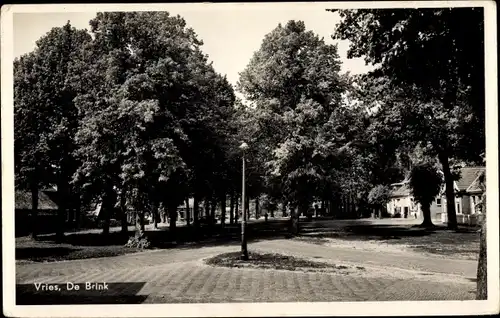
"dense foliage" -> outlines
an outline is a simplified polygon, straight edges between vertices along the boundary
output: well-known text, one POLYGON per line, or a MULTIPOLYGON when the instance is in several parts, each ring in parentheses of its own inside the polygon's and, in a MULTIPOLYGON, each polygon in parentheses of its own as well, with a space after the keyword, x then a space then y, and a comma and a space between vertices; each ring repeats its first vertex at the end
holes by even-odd
POLYGON ((216 73, 201 50, 202 43, 181 17, 171 17, 167 12, 117 13, 100 13, 90 22, 92 38, 85 30, 77 31, 68 24, 62 28, 55 28, 39 41, 37 50, 16 61, 16 155, 18 186, 57 184, 58 191, 74 189, 71 195, 77 195, 83 204, 94 200, 102 201, 105 234, 109 229, 109 218, 114 212, 119 196, 140 213, 149 212, 158 218, 158 210, 160 203, 175 219, 178 205, 191 195, 210 201, 217 196, 223 196, 236 185, 227 180, 235 174, 233 165, 226 164, 232 157, 234 126, 226 124, 235 117, 233 89, 224 77, 216 73), (62 172, 68 185, 55 182, 62 172), (66 168, 66 162, 77 163, 66 168), (75 40, 69 39, 69 34, 74 34, 75 40))
MULTIPOLYGON (((439 161, 446 185, 446 195, 453 198, 454 165, 459 162, 482 162, 484 155, 484 126, 482 10, 466 9, 341 10, 335 38, 351 40, 349 57, 363 57, 376 68, 372 73, 356 76, 341 73, 341 64, 336 45, 328 44, 300 21, 291 21, 270 30, 242 73, 236 88, 243 94, 244 100, 237 99, 232 85, 214 69, 203 51, 203 43, 182 17, 163 12, 100 12, 90 22, 90 30, 77 30, 69 25, 53 29, 37 42, 37 49, 14 61, 15 99, 15 145, 16 187, 32 191, 35 225, 38 191, 45 187, 57 185, 61 223, 59 237, 63 232, 65 215, 77 222, 81 211, 92 203, 100 202, 104 235, 109 232, 111 218, 121 219, 123 232, 127 232, 126 214, 131 210, 136 212, 138 233, 142 233, 145 215, 150 214, 156 225, 162 216, 169 215, 171 231, 175 231, 178 206, 193 199, 194 224, 199 226, 202 209, 209 224, 215 223, 215 209, 220 207, 222 220, 226 218, 226 200, 230 201, 230 222, 237 221, 239 204, 248 208, 250 197, 256 202, 256 216, 262 207, 272 215, 280 207, 291 212, 293 233, 298 231, 298 217, 320 201, 322 214, 358 217, 383 208, 390 194, 388 185, 412 174, 413 190, 423 207, 432 193, 420 192, 435 189, 422 187, 426 179, 435 176, 419 165, 439 161), (238 202, 241 185, 241 151, 238 147, 244 140, 247 144, 247 201, 238 202)), ((450 227, 456 226, 455 208, 452 203, 448 208, 450 227)))
POLYGON ((429 156, 438 158, 445 178, 447 199, 448 223, 451 228, 456 227, 453 184, 453 159, 466 162, 483 163, 485 150, 484 115, 484 43, 483 8, 441 8, 437 9, 387 9, 331 10, 340 15, 341 21, 337 26, 334 38, 352 41, 348 53, 348 57, 364 57, 367 63, 375 64, 375 70, 368 75, 373 79, 367 80, 367 84, 373 84, 374 88, 366 90, 385 97, 381 107, 383 112, 390 114, 391 124, 402 143, 419 144, 424 148, 429 156))
POLYGON ((414 166, 410 175, 410 184, 415 202, 419 203, 421 206, 424 218, 423 225, 427 226, 432 225, 430 207, 435 198, 441 192, 443 178, 439 170, 433 165, 429 163, 425 163, 414 166))

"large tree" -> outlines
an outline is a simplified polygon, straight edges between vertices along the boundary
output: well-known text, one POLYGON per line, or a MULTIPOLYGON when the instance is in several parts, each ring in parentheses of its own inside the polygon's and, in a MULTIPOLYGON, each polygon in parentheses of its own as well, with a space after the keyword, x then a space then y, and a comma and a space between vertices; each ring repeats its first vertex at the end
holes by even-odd
POLYGON ((313 32, 307 31, 303 21, 290 21, 285 25, 280 25, 265 36, 260 48, 254 55, 245 70, 240 74, 239 89, 252 105, 249 111, 254 128, 247 141, 251 145, 255 144, 263 164, 265 176, 277 180, 282 190, 283 198, 292 206, 292 232, 298 232, 297 223, 299 213, 295 213, 297 207, 303 214, 311 204, 325 174, 324 168, 321 164, 327 157, 336 152, 343 140, 326 143, 327 127, 336 121, 336 111, 340 113, 339 109, 345 84, 344 79, 339 75, 340 63, 336 45, 327 44, 313 32))
MULTIPOLYGON (((175 231, 177 207, 191 193, 197 199, 214 195, 214 191, 208 190, 206 186, 215 180, 224 180, 225 168, 221 163, 225 160, 226 136, 232 132, 223 124, 230 117, 234 96, 232 88, 224 77, 217 74, 201 50, 202 43, 192 29, 187 28, 183 18, 170 16, 167 12, 131 12, 127 13, 99 13, 90 23, 95 39, 83 52, 81 61, 75 65, 75 85, 79 87, 81 93, 76 103, 84 115, 79 132, 79 155, 85 163, 77 174, 75 180, 99 191, 104 201, 112 197, 115 188, 126 189, 139 215, 148 211, 157 219, 159 203, 170 213, 171 232, 175 231)), ((222 195, 225 189, 218 189, 217 195, 222 195)))
POLYGON ((387 186, 381 185, 377 185, 371 189, 368 196, 368 200, 371 205, 377 210, 376 213, 380 218, 384 212, 385 208, 386 210, 386 205, 389 200, 390 196, 390 190, 387 186))
POLYGON ((436 196, 440 193, 442 185, 442 176, 439 170, 431 163, 423 163, 416 165, 412 168, 410 176, 410 185, 413 197, 414 197, 416 202, 420 204, 424 218, 422 226, 427 227, 432 227, 433 225, 431 217, 430 207, 436 196))
POLYGON ((456 228, 456 214, 454 204, 453 177, 450 159, 456 158, 466 161, 481 162, 484 155, 484 49, 483 8, 441 8, 437 9, 387 9, 337 10, 342 20, 337 26, 335 38, 351 41, 348 57, 364 57, 366 62, 376 66, 371 76, 389 78, 390 90, 400 90, 412 102, 398 104, 403 113, 415 111, 411 116, 417 128, 413 138, 428 143, 430 152, 437 156, 441 163, 445 178, 449 227, 456 228), (421 121, 424 127, 418 126, 421 121))
POLYGON ((33 218, 36 225, 38 194, 40 186, 51 184, 57 185, 59 210, 58 217, 57 238, 61 239, 64 232, 65 219, 70 200, 72 194, 69 185, 71 178, 78 164, 73 156, 74 144, 74 136, 77 130, 79 113, 73 102, 76 94, 72 86, 68 84, 72 62, 80 52, 82 47, 91 40, 90 36, 86 31, 73 29, 69 22, 62 27, 54 28, 36 42, 37 46, 34 51, 14 61, 14 93, 16 177, 17 186, 30 189, 33 197, 33 218))

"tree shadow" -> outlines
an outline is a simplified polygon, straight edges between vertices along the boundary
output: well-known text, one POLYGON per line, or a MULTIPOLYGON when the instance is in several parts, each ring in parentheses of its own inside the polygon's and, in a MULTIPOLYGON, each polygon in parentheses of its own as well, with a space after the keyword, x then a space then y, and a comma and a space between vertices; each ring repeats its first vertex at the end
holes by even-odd
MULTIPOLYGON (((239 224, 226 224, 223 228, 220 224, 208 225, 203 224, 198 226, 184 226, 176 228, 175 234, 167 227, 151 230, 153 229, 143 231, 145 235, 151 243, 150 248, 172 248, 184 245, 191 247, 215 246, 239 242, 241 239, 241 228, 239 224)), ((107 235, 100 233, 67 233, 64 237, 62 241, 58 242, 75 246, 111 246, 113 245, 122 246, 126 244, 130 237, 135 235, 135 231, 128 231, 126 234, 121 232, 112 232, 107 235)), ((248 241, 263 240, 277 238, 285 238, 288 233, 287 220, 270 220, 267 222, 251 223, 247 224, 246 231, 248 241)), ((55 234, 38 236, 37 241, 54 243, 57 242, 55 234)))
MULTIPOLYGON (((58 284, 60 291, 37 290, 35 284, 16 284, 16 305, 51 305, 74 304, 138 304, 142 303, 147 299, 148 295, 136 295, 142 289, 146 282, 116 283, 108 283, 108 288, 105 290, 87 290, 85 282, 73 282, 73 288, 76 284, 80 287, 79 291, 75 289, 69 290, 65 287, 69 286, 65 283, 58 284)), ((56 284, 49 284, 53 286, 56 284)))
POLYGON ((77 248, 59 247, 16 247, 15 252, 15 256, 16 260, 24 260, 43 259, 49 257, 61 257, 66 256, 73 252, 81 250, 77 248))
MULTIPOLYGON (((211 226, 201 226, 197 227, 193 226, 180 228, 177 229, 174 236, 168 229, 161 231, 147 231, 146 234, 151 243, 151 247, 162 248, 198 248, 212 246, 238 244, 241 240, 241 229, 240 224, 226 225, 222 228, 220 224, 211 226)), ((249 243, 262 240, 279 239, 287 238, 289 232, 287 226, 287 222, 283 220, 279 220, 274 222, 251 224, 247 224, 246 231, 247 240, 249 243)))
MULTIPOLYGON (((101 234, 103 233, 74 233, 66 234, 60 243, 70 244, 76 246, 100 246, 119 245, 123 245, 127 243, 129 236, 135 235, 133 231, 128 231, 127 234, 120 232, 113 232, 106 235, 101 234)), ((56 242, 56 235, 54 234, 37 237, 37 241, 56 242)))
MULTIPOLYGON (((378 224, 369 219, 346 220, 318 219, 309 220, 301 219, 299 225, 299 237, 321 241, 329 238, 347 240, 370 240, 389 241, 401 244, 408 243, 428 244, 433 238, 434 234, 446 232, 444 226, 438 226, 431 228, 424 228, 408 224, 378 224)), ((149 247, 162 249, 175 248, 198 248, 210 246, 237 244, 241 241, 241 229, 240 224, 227 224, 223 227, 219 224, 208 225, 201 224, 197 226, 183 226, 176 228, 175 234, 167 227, 145 231, 145 235, 151 243, 149 247)), ((264 240, 285 239, 294 237, 290 234, 289 228, 290 224, 289 219, 271 219, 266 222, 253 222, 247 224, 246 233, 248 242, 256 242, 264 240)), ((63 242, 75 246, 124 246, 130 237, 136 235, 132 230, 127 233, 113 232, 105 236, 100 233, 72 233, 66 235, 63 242)), ((463 240, 463 238, 453 235, 449 237, 440 237, 439 243, 454 245, 463 240)), ((471 228, 459 228, 459 233, 470 233, 468 235, 477 236, 477 231, 471 228)), ((45 241, 55 241, 55 235, 48 235, 38 239, 45 241)))
POLYGON ((361 222, 346 224, 343 226, 330 226, 326 225, 320 226, 315 225, 309 226, 302 226, 300 232, 302 237, 303 236, 311 238, 324 239, 331 238, 347 240, 399 240, 403 238, 414 237, 419 237, 431 235, 434 231, 423 228, 417 228, 406 225, 398 225, 374 224, 369 221, 361 222))

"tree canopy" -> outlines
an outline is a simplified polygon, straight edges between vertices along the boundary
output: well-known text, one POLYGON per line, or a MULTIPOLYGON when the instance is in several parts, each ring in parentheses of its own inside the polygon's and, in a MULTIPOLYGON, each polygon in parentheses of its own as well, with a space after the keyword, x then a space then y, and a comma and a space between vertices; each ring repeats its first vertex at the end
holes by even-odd
POLYGON ((346 143, 343 130, 338 132, 329 128, 337 128, 340 116, 349 117, 347 110, 341 109, 343 90, 349 83, 339 74, 340 64, 336 46, 327 44, 311 31, 307 31, 303 21, 290 21, 285 25, 279 25, 265 37, 260 48, 254 55, 245 69, 240 75, 238 87, 245 97, 254 106, 249 112, 250 128, 246 138, 253 144, 257 145, 263 172, 270 183, 276 183, 280 185, 284 199, 294 205, 306 208, 312 201, 326 175, 326 171, 329 167, 328 161, 338 154, 338 148, 346 143), (331 138, 338 133, 338 141, 331 138))
POLYGON ((456 227, 453 187, 453 160, 468 162, 483 163, 485 147, 484 120, 484 33, 482 8, 434 8, 432 9, 386 9, 332 10, 339 14, 342 20, 337 26, 334 38, 351 41, 348 57, 363 57, 367 63, 375 64, 375 70, 365 77, 365 86, 374 86, 363 90, 375 94, 380 111, 384 113, 382 125, 391 127, 400 132, 399 141, 403 143, 419 144, 428 154, 439 158, 445 177, 448 201, 449 227, 456 227))

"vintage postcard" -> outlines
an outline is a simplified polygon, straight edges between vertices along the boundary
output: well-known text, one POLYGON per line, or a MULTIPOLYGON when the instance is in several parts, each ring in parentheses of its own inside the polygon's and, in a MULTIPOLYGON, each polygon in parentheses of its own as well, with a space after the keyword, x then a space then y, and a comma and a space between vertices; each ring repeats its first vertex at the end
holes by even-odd
POLYGON ((498 144, 496 6, 494 1, 372 1, 364 2, 4 5, 1 12, 3 309, 8 317, 74 317, 315 316, 492 314, 499 312, 498 195, 498 144))

